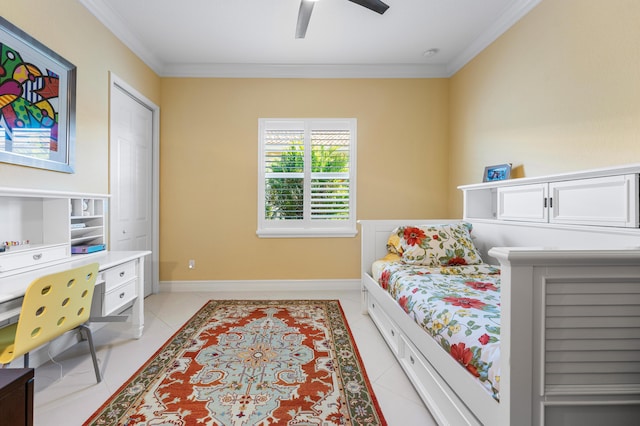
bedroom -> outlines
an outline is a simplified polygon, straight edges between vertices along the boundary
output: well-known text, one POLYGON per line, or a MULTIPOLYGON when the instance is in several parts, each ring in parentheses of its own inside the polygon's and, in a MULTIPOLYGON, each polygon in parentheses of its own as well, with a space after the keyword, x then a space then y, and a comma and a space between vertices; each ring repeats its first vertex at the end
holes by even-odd
POLYGON ((461 217, 462 197, 456 186, 479 181, 484 165, 513 162, 517 177, 534 176, 631 163, 640 160, 640 80, 637 72, 640 56, 636 42, 640 37, 634 24, 640 10, 635 0, 602 3, 598 1, 542 1, 536 8, 450 79, 275 79, 184 79, 159 77, 126 48, 79 3, 65 0, 62 8, 36 1, 15 2, 3 0, 3 16, 50 46, 81 69, 78 83, 77 174, 65 175, 1 164, 0 171, 4 186, 108 193, 108 71, 113 71, 162 108, 161 173, 160 283, 210 281, 212 286, 230 281, 289 280, 341 280, 354 287, 360 276, 359 238, 303 240, 258 239, 255 235, 257 162, 255 150, 257 117, 288 115, 292 104, 301 116, 357 116, 359 121, 358 179, 365 184, 358 188, 358 218, 366 219, 425 217, 461 217), (173 117, 190 122, 187 110, 199 101, 203 90, 213 94, 210 110, 201 112, 218 126, 208 145, 201 144, 201 128, 175 126, 173 117), (240 250, 253 254, 256 267, 238 274, 240 250), (399 203, 380 203, 380 196, 401 188, 403 197, 399 203), (215 185, 229 175, 235 175, 234 185, 215 185), (238 161, 230 167, 222 160, 232 153, 238 161), (53 29, 50 17, 72 32, 53 29), (314 261, 318 256, 333 265, 330 270, 314 261), (187 259, 196 258, 199 267, 189 271, 187 259), (31 15, 32 7, 43 8, 44 14, 31 15), (234 209, 220 207, 232 199, 234 209), (304 100, 311 97, 319 100, 311 106, 304 100), (208 263, 202 252, 218 261, 208 263), (222 147, 217 140, 232 141, 222 147), (270 101, 276 97, 282 100, 278 105, 270 101))

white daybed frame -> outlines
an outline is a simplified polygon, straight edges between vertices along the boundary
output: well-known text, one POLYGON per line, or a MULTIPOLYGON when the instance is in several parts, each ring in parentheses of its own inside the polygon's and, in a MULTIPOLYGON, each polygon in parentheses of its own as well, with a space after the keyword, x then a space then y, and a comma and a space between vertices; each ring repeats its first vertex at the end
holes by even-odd
POLYGON ((371 317, 437 422, 443 425, 598 425, 638 424, 640 416, 640 257, 640 249, 623 248, 640 246, 637 230, 632 233, 596 227, 575 227, 567 229, 554 229, 534 224, 512 223, 472 222, 474 239, 486 262, 501 265, 501 357, 500 402, 495 401, 477 381, 403 312, 397 303, 371 278, 370 269, 372 262, 386 255, 386 241, 392 229, 400 225, 447 222, 446 221, 415 220, 361 220, 363 308, 371 317), (594 306, 588 306, 588 314, 571 305, 572 301, 588 298, 599 288, 605 289, 594 306), (587 352, 585 363, 563 361, 563 357, 587 352), (588 359, 593 347, 603 348, 596 363, 588 359), (578 249, 522 248, 543 245, 561 247, 582 247, 578 249), (570 338, 580 326, 581 339, 570 338))

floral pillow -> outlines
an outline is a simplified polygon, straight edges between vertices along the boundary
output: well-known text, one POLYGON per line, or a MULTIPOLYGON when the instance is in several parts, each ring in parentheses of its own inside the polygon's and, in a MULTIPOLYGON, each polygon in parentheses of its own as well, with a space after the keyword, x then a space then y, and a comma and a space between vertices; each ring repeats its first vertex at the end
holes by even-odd
POLYGON ((454 224, 406 226, 396 228, 388 240, 387 247, 390 252, 400 254, 404 263, 431 266, 441 266, 481 264, 482 260, 470 237, 470 224, 462 222, 454 224))

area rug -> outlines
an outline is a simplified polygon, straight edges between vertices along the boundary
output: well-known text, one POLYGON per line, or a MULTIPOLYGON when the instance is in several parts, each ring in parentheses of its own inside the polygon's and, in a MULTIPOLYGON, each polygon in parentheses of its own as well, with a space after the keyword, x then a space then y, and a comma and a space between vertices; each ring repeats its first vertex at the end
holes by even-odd
POLYGON ((210 300, 171 338, 87 421, 84 425, 261 425, 294 425, 298 426, 327 425, 386 425, 366 374, 343 312, 337 300, 286 300, 282 301, 210 300))

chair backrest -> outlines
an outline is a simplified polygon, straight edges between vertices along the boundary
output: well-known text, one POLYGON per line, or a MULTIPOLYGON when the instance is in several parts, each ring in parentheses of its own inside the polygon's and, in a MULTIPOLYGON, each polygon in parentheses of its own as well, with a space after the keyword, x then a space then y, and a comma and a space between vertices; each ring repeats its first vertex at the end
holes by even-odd
POLYGON ((92 299, 98 272, 98 262, 44 276, 33 281, 26 290, 17 326, 14 351, 15 356, 27 353, 70 330, 88 321, 90 315, 92 299))

